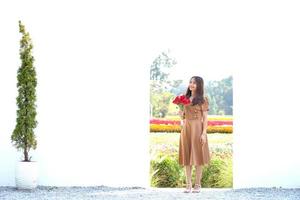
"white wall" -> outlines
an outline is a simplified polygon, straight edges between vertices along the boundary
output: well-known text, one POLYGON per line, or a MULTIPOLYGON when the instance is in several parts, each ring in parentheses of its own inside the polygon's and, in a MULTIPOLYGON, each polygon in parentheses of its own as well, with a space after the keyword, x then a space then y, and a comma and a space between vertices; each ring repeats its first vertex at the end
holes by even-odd
POLYGON ((260 1, 248 3, 213 1, 203 3, 189 2, 183 4, 172 1, 145 3, 138 1, 99 3, 95 1, 49 1, 45 3, 38 1, 10 1, 10 3, 0 3, 0 22, 1 26, 0 51, 0 185, 14 185, 14 167, 21 154, 16 152, 10 142, 10 136, 15 124, 16 72, 19 64, 18 47, 20 36, 18 32, 17 21, 21 18, 33 38, 38 80, 37 96, 38 114, 37 118, 39 123, 36 132, 38 140, 38 148, 33 154, 33 158, 39 162, 40 168, 39 185, 134 185, 147 186, 149 162, 148 153, 148 72, 150 63, 159 52, 168 48, 176 52, 182 67, 195 66, 183 75, 199 72, 212 73, 226 69, 234 75, 234 187, 270 187, 274 186, 293 187, 300 187, 300 160, 297 155, 299 136, 297 128, 299 97, 295 94, 299 80, 296 71, 299 66, 299 29, 297 25, 299 17, 299 6, 289 2, 284 3, 260 1))
POLYGON ((298 127, 299 121, 299 113, 300 109, 298 105, 300 101, 299 90, 299 70, 300 62, 299 58, 300 52, 300 41, 299 37, 300 29, 296 24, 299 23, 300 15, 298 11, 300 6, 296 1, 275 1, 255 1, 240 7, 239 13, 242 17, 237 17, 238 31, 238 37, 235 38, 237 44, 236 47, 239 51, 236 55, 235 64, 240 66, 236 72, 234 80, 234 174, 234 188, 245 187, 300 187, 300 156, 299 158, 300 146, 299 144, 300 138, 298 127))
POLYGON ((38 83, 37 92, 37 119, 39 123, 36 131, 38 146, 33 158, 38 161, 40 166, 39 185, 136 185, 147 186, 149 162, 148 153, 148 83, 144 81, 149 77, 145 67, 152 63, 152 57, 147 58, 141 53, 143 36, 135 26, 134 13, 121 17, 119 11, 123 12, 121 7, 116 8, 112 5, 94 6, 82 1, 78 3, 71 1, 63 3, 59 1, 46 3, 36 2, 5 5, 8 6, 0 8, 7 12, 1 13, 1 79, 1 84, 0 167, 0 185, 14 185, 14 162, 20 158, 10 143, 10 136, 15 124, 16 73, 19 64, 18 53, 19 37, 17 20, 22 19, 34 42, 34 52, 38 83))

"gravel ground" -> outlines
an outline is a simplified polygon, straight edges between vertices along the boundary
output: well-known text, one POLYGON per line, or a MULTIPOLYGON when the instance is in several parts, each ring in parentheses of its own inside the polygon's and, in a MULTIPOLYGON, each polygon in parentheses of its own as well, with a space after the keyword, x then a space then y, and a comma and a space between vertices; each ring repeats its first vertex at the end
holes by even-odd
POLYGON ((184 188, 151 188, 129 187, 114 188, 105 186, 89 187, 50 187, 40 186, 36 189, 31 191, 25 190, 18 190, 13 187, 0 187, 0 199, 3 200, 66 200, 90 200, 94 199, 117 200, 131 200, 147 199, 156 200, 195 199, 228 200, 246 200, 250 199, 267 200, 300 200, 300 188, 296 189, 270 188, 233 189, 219 189, 203 188, 200 193, 190 193, 186 194, 182 192, 184 188))

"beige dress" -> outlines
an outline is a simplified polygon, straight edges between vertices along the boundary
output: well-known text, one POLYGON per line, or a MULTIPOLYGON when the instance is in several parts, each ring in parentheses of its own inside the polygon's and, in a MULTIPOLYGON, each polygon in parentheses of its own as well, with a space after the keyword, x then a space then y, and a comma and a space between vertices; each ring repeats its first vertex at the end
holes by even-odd
POLYGON ((183 119, 185 119, 185 123, 182 129, 180 134, 179 149, 179 164, 183 166, 184 165, 200 165, 209 164, 210 160, 210 154, 209 150, 208 141, 203 145, 201 143, 201 136, 203 128, 203 116, 202 111, 209 111, 209 104, 208 99, 209 98, 205 97, 205 101, 202 105, 199 104, 192 106, 191 102, 190 104, 184 106, 183 119))

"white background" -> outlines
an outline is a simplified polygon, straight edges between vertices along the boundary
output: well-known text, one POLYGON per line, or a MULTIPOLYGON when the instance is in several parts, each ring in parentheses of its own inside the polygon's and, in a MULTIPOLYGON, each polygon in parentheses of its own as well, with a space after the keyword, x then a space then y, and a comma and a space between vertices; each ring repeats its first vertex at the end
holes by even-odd
POLYGON ((170 1, 109 1, 102 3, 95 1, 50 1, 10 1, 10 3, 0 3, 0 92, 0 185, 14 185, 14 167, 21 155, 11 146, 10 137, 15 125, 16 111, 16 73, 20 63, 18 55, 19 43, 18 20, 21 19, 30 33, 34 44, 34 52, 38 83, 37 91, 38 125, 36 132, 39 146, 33 154, 33 159, 39 161, 39 185, 127 185, 148 186, 149 157, 148 153, 149 87, 149 67, 155 57, 163 50, 170 49, 179 62, 174 71, 173 76, 185 79, 193 75, 202 75, 206 80, 232 74, 234 78, 234 188, 247 187, 300 187, 299 131, 297 126, 299 117, 298 74, 300 49, 299 6, 295 1, 252 1, 247 3, 239 1, 186 1, 182 2, 170 1))

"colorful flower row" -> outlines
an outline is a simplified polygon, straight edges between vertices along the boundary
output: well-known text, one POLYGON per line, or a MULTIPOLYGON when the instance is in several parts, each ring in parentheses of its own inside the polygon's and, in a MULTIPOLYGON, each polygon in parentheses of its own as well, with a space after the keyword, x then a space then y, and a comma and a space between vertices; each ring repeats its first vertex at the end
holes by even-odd
MULTIPOLYGON (((179 125, 175 125, 157 124, 150 124, 150 132, 176 132, 180 133, 181 131, 181 126, 179 125)), ((207 131, 207 133, 232 133, 233 131, 233 130, 232 126, 208 126, 207 131)))
POLYGON ((172 125, 156 124, 150 124, 150 132, 179 132, 180 134, 181 130, 181 126, 179 125, 172 125))
MULTIPOLYGON (((173 125, 180 125, 180 120, 176 120, 160 119, 151 119, 150 122, 150 124, 156 124, 173 125)), ((208 122, 208 126, 218 126, 231 125, 231 126, 233 125, 232 121, 218 120, 209 120, 208 122)))
MULTIPOLYGON (((208 118, 209 121, 233 121, 233 117, 229 115, 225 116, 209 115, 208 118)), ((165 119, 170 120, 180 120, 180 117, 178 116, 168 116, 166 117, 165 118, 165 119)))

